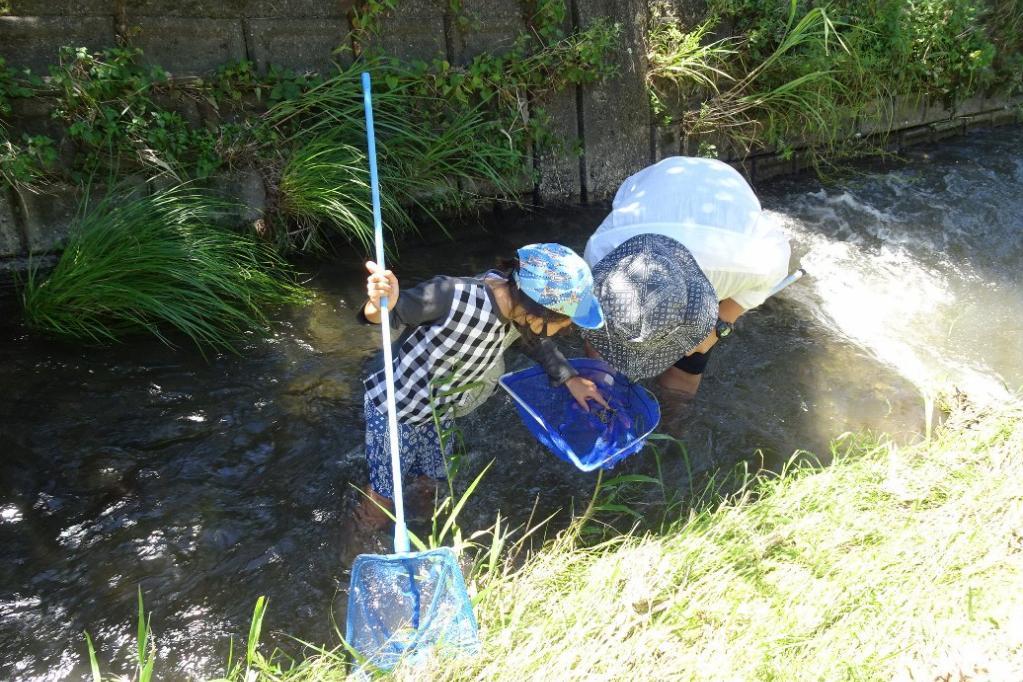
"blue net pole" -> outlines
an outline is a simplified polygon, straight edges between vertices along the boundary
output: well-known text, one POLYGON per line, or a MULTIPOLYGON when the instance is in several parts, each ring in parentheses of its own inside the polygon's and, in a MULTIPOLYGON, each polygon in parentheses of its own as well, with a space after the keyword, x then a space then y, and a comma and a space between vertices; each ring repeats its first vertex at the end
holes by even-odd
MULTIPOLYGON (((395 516, 394 548, 396 553, 409 553, 410 547, 404 516, 398 433, 390 336, 388 301, 385 296, 380 302, 381 321, 388 416, 395 516)), ((382 271, 386 269, 381 215, 371 92, 371 80, 369 72, 362 72, 362 80, 367 136, 376 255, 376 261, 382 271)))

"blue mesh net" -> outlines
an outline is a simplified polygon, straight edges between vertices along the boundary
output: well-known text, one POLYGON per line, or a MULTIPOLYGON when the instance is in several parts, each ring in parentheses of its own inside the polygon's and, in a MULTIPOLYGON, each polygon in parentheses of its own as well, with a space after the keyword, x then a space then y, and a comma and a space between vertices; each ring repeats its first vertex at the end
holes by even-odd
POLYGON ((538 366, 504 375, 499 382, 512 397, 525 424, 537 439, 557 456, 584 471, 590 471, 599 467, 610 468, 626 457, 639 451, 659 421, 660 412, 657 401, 649 391, 634 383, 602 361, 577 357, 569 361, 582 376, 594 381, 609 404, 609 409, 590 403, 590 413, 582 410, 565 387, 552 388, 544 370, 538 366))
POLYGON ((352 568, 347 617, 346 638, 349 644, 365 658, 372 667, 390 671, 401 661, 414 663, 425 655, 441 655, 457 653, 477 653, 479 649, 478 628, 455 554, 448 547, 428 551, 388 555, 365 554, 357 556, 352 568))

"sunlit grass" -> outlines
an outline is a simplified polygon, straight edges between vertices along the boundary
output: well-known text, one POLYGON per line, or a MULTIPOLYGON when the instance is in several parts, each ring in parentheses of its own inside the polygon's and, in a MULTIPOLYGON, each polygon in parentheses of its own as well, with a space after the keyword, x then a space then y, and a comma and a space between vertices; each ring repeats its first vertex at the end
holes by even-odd
POLYGON ((742 151, 747 151, 767 141, 778 142, 812 140, 825 149, 831 149, 845 132, 838 123, 846 117, 849 121, 876 93, 859 93, 859 97, 851 100, 835 69, 820 69, 807 72, 779 84, 768 87, 763 86, 764 79, 783 60, 795 58, 802 50, 821 54, 849 52, 833 22, 823 8, 814 8, 797 20, 793 2, 786 31, 777 48, 766 58, 712 97, 698 110, 688 114, 688 128, 694 133, 719 132, 732 139, 742 151))
MULTIPOLYGON (((752 62, 746 53, 752 36, 726 38, 710 42, 707 38, 715 19, 686 32, 675 22, 656 23, 648 36, 648 87, 655 109, 666 123, 680 123, 681 131, 700 152, 740 156, 767 149, 790 155, 797 148, 805 149, 813 163, 836 160, 848 146, 863 151, 869 143, 852 137, 852 123, 864 116, 872 103, 892 94, 892 74, 876 72, 864 63, 856 45, 846 41, 849 36, 860 36, 865 29, 831 19, 828 7, 805 8, 793 0, 776 8, 788 18, 778 26, 779 35, 773 49, 752 62)), ((868 146, 879 151, 884 146, 873 142, 868 146)))
POLYGON ((733 80, 726 70, 729 57, 735 54, 733 38, 707 42, 712 23, 707 22, 688 32, 683 31, 677 23, 661 22, 654 25, 647 37, 647 56, 648 64, 646 79, 654 110, 659 116, 670 116, 670 112, 687 107, 689 98, 699 94, 711 95, 720 92, 720 86, 733 80))
POLYGON ((696 507, 662 534, 622 536, 586 549, 562 540, 552 544, 521 568, 480 591, 478 613, 484 628, 484 656, 427 673, 437 679, 531 679, 555 673, 559 679, 827 680, 872 679, 1020 679, 1023 673, 1023 505, 1018 482, 1023 472, 1023 413, 1014 408, 998 414, 960 415, 932 441, 903 449, 879 439, 847 439, 834 466, 821 470, 805 466, 750 482, 735 498, 696 507))
MULTIPOLYGON (((319 138, 297 149, 290 157, 281 174, 279 209, 294 222, 294 227, 282 240, 285 246, 289 245, 305 251, 321 248, 324 236, 322 228, 327 227, 369 250, 373 239, 373 222, 366 154, 363 150, 336 139, 319 138)), ((404 212, 384 193, 381 197, 386 223, 393 229, 407 226, 404 212)))

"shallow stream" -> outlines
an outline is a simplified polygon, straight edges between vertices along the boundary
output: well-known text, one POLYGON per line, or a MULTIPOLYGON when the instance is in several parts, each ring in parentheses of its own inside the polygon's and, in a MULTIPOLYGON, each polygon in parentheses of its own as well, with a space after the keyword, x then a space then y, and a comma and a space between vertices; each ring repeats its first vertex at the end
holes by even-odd
MULTIPOLYGON (((3 308, 0 338, 0 679, 60 679, 85 673, 83 630, 88 630, 115 672, 128 670, 138 588, 152 613, 163 679, 222 673, 230 639, 243 640, 256 597, 269 597, 265 641, 298 650, 284 633, 315 642, 336 643, 332 618, 343 624, 345 568, 339 561, 342 520, 354 499, 350 483, 364 484, 360 378, 377 345, 377 329, 357 326, 352 309, 362 302, 363 280, 354 260, 318 267, 311 279, 315 304, 278 313, 270 339, 252 339, 241 355, 204 358, 141 338, 107 350, 72 348, 36 338, 19 327, 11 307, 3 308)), ((797 448, 828 458, 828 442, 845 431, 884 430, 903 443, 919 438, 925 427, 925 396, 953 384, 972 397, 996 399, 1023 386, 1023 127, 987 131, 908 152, 906 161, 886 167, 872 165, 830 182, 800 176, 759 188, 764 207, 780 215, 793 239, 794 265, 802 263, 810 275, 739 321, 735 337, 715 354, 693 412, 666 421, 663 429, 685 440, 691 469, 705 473, 746 460, 778 469, 797 448)), ((497 509, 515 524, 560 510, 559 523, 592 492, 594 475, 578 473, 533 442, 501 394, 462 423, 468 448, 459 480, 462 486, 493 458, 495 463, 461 520, 467 530, 489 526, 497 509)), ((403 248, 396 269, 406 284, 433 274, 478 273, 525 242, 558 240, 579 249, 607 211, 606 205, 559 210, 503 211, 480 220, 453 243, 441 237, 403 248)), ((629 461, 629 470, 650 470, 643 453, 629 461)))

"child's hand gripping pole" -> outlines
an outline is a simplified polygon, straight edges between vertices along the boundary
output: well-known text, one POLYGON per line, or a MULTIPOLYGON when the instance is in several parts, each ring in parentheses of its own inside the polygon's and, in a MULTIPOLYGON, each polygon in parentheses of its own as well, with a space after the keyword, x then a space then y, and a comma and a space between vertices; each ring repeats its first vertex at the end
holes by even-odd
MULTIPOLYGON (((398 432, 390 335, 388 300, 385 296, 380 301, 380 309, 386 388, 395 516, 394 549, 396 553, 406 553, 411 551, 404 516, 398 432)), ((369 72, 362 72, 362 80, 367 136, 376 255, 376 262, 382 272, 386 271, 379 192, 371 93, 371 81, 369 72)))

